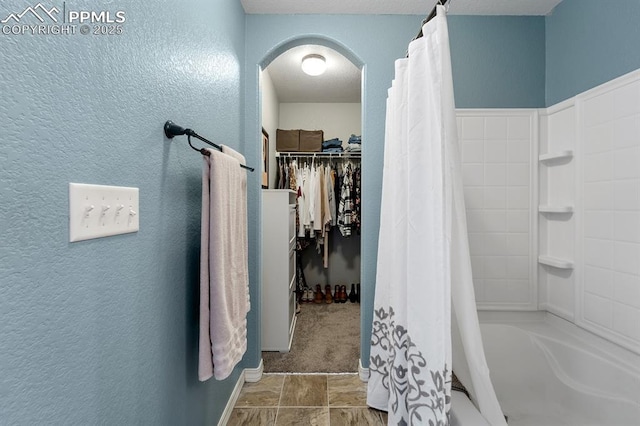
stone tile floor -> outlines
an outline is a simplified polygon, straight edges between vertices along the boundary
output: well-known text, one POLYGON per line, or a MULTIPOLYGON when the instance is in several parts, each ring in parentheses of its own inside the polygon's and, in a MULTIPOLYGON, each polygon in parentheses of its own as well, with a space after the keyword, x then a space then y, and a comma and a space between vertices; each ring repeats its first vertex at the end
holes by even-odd
POLYGON ((366 407, 366 384, 361 381, 357 374, 320 375, 265 374, 258 383, 245 383, 230 417, 227 426, 252 425, 297 425, 337 426, 356 425, 387 425, 387 413, 366 407))

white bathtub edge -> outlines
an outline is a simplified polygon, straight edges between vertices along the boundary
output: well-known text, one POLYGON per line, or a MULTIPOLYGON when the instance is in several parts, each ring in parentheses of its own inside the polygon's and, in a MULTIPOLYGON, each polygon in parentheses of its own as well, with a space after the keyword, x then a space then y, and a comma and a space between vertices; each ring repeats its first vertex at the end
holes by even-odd
MULTIPOLYGON (((516 311, 479 311, 478 316, 481 324, 493 324, 516 325, 521 327, 527 324, 545 323, 562 332, 578 340, 583 344, 586 345, 596 353, 617 363, 621 364, 633 374, 640 376, 640 354, 637 354, 613 342, 607 340, 559 316, 549 312, 543 311, 532 311, 528 312, 516 311)), ((535 330, 532 330, 524 326, 526 330, 536 335, 535 330)))

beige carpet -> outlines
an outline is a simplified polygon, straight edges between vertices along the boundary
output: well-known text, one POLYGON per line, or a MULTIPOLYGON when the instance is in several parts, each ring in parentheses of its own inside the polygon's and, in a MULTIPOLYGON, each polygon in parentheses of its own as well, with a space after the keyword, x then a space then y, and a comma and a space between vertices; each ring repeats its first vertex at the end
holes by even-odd
POLYGON ((265 373, 287 372, 304 373, 330 373, 357 372, 360 353, 360 304, 347 302, 342 304, 301 304, 301 311, 297 316, 297 323, 290 353, 268 352, 262 352, 265 373))

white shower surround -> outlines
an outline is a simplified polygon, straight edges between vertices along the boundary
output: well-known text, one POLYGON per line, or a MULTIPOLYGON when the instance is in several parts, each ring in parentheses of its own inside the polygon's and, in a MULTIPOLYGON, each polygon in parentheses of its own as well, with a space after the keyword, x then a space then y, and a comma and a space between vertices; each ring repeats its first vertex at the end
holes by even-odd
POLYGON ((532 159, 537 159, 538 121, 538 109, 457 109, 457 116, 459 141, 462 153, 463 173, 468 228, 474 284, 478 308, 482 310, 538 310, 537 270, 535 263, 537 248, 537 224, 532 208, 537 205, 537 170, 533 165, 532 159))
POLYGON ((474 280, 478 310, 547 310, 640 355, 640 201, 640 69, 606 83, 547 109, 459 109, 457 113, 465 176, 465 189, 474 280), (562 268, 538 264, 538 256, 550 256, 562 268), (529 168, 529 180, 525 186, 523 178, 525 158, 529 168), (524 199, 526 190, 528 223, 523 223, 524 199), (548 160, 558 153, 562 158, 548 160), (523 276, 526 258, 527 277, 523 276))
MULTIPOLYGON (((639 70, 610 81, 549 109, 548 145, 550 150, 571 149, 575 152, 572 173, 565 178, 564 193, 557 194, 558 199, 575 204, 574 218, 566 222, 565 241, 550 241, 549 251, 558 250, 574 257, 574 277, 564 271, 546 267, 545 276, 541 275, 541 288, 544 292, 543 307, 589 330, 640 355, 640 70, 639 70), (573 146, 563 145, 563 141, 573 141, 573 146)), ((553 181, 548 181, 549 188, 555 187, 553 181)))

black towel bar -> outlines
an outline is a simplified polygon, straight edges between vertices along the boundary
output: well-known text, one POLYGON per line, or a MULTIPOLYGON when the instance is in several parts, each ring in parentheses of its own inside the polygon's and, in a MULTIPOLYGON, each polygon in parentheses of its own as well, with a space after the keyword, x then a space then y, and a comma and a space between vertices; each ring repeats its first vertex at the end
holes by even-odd
MULTIPOLYGON (((191 129, 181 127, 177 125, 170 120, 168 120, 164 126, 164 132, 167 138, 172 139, 173 137, 186 134, 188 137, 188 142, 190 147, 204 155, 209 155, 209 152, 203 149, 198 149, 193 146, 190 139, 192 136, 217 149, 222 151, 222 147, 214 143, 199 135, 191 129)), ((240 166, 252 172, 254 171, 254 168, 247 166, 241 163, 240 166)))

